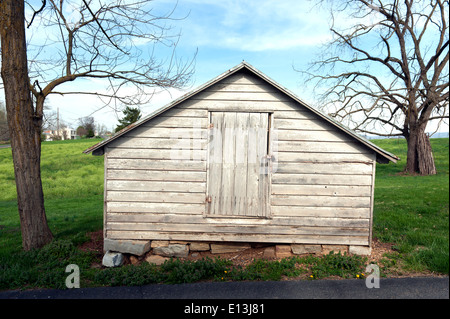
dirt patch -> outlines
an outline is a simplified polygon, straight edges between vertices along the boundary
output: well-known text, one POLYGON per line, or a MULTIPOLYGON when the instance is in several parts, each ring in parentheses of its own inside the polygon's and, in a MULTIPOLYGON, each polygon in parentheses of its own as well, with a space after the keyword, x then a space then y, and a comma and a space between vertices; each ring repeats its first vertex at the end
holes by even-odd
MULTIPOLYGON (((244 267, 250 264, 255 259, 264 258, 268 260, 279 260, 282 258, 268 257, 264 252, 266 248, 273 246, 269 244, 253 244, 250 249, 246 249, 240 252, 213 254, 209 251, 191 252, 188 257, 181 259, 188 260, 198 260, 204 258, 209 258, 213 259, 218 257, 232 261, 234 266, 240 266, 244 267)), ((390 260, 386 256, 386 254, 396 254, 396 251, 392 248, 395 244, 391 243, 385 243, 381 242, 375 237, 372 242, 372 248, 371 255, 366 257, 368 258, 368 263, 372 262, 382 266, 383 262, 390 260)), ((92 266, 96 268, 101 267, 101 260, 103 256, 103 230, 96 231, 86 234, 89 238, 89 240, 81 245, 80 249, 93 252, 98 257, 98 261, 92 266)), ((424 272, 407 272, 402 269, 401 265, 397 265, 389 274, 385 274, 390 277, 440 276, 439 275, 428 271, 424 272)), ((126 256, 126 264, 130 264, 130 256, 126 256)), ((142 257, 137 260, 138 263, 143 262, 144 258, 142 257)))
POLYGON ((250 264, 254 259, 259 259, 264 258, 270 260, 275 260, 278 258, 272 257, 264 257, 264 250, 271 245, 258 245, 260 244, 252 246, 252 247, 239 252, 227 253, 213 254, 209 251, 199 252, 194 252, 190 253, 188 257, 183 259, 190 260, 196 260, 204 258, 209 258, 213 259, 219 257, 228 260, 232 261, 234 266, 246 266, 250 264))
POLYGON ((86 235, 89 239, 90 240, 82 244, 79 248, 84 251, 89 251, 101 254, 103 253, 103 230, 99 230, 94 232, 88 233, 86 235))
POLYGON ((372 248, 371 255, 366 257, 368 257, 368 261, 371 262, 377 263, 378 262, 383 258, 385 254, 390 253, 395 253, 395 250, 392 248, 394 244, 392 243, 386 243, 380 242, 377 238, 373 238, 372 243, 372 248))

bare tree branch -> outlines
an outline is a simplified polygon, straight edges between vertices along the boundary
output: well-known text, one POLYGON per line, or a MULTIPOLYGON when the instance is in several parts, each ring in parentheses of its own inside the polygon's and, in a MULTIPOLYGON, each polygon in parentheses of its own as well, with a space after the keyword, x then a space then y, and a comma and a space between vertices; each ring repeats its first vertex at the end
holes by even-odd
POLYGON ((31 26, 33 22, 35 17, 41 12, 42 12, 46 5, 46 0, 42 0, 42 4, 41 8, 36 11, 35 10, 30 21, 27 26, 27 28, 31 28, 29 27, 31 26))
MULTIPOLYGON (((113 103, 116 98, 122 105, 140 105, 148 102, 153 95, 153 88, 182 88, 189 84, 193 71, 195 55, 193 59, 184 61, 176 57, 175 51, 179 35, 171 33, 171 28, 166 22, 175 19, 171 17, 175 9, 166 14, 155 15, 152 11, 151 3, 147 1, 115 0, 104 3, 91 0, 83 0, 78 3, 68 0, 50 0, 42 15, 41 26, 57 31, 59 36, 55 33, 52 42, 46 43, 47 51, 54 52, 51 59, 43 55, 41 46, 28 45, 36 54, 30 66, 30 83, 38 83, 43 89, 37 89, 36 85, 29 85, 36 101, 36 113, 40 114, 43 109, 43 100, 59 86, 83 78, 105 79, 105 92, 110 92, 110 98, 102 101, 106 103, 113 103), (158 60, 154 55, 157 46, 164 49, 166 57, 158 60), (134 88, 135 95, 119 93, 126 88, 134 88)), ((38 32, 31 27, 31 31, 38 32)))
MULTIPOLYGON (((314 89, 322 110, 359 132, 383 136, 396 136, 401 135, 408 139, 408 166, 412 172, 418 168, 419 154, 426 154, 425 149, 429 149, 424 134, 427 124, 432 121, 448 119, 449 89, 449 73, 448 69, 449 55, 449 1, 435 0, 430 1, 420 0, 391 1, 379 0, 349 0, 343 1, 323 0, 321 4, 330 3, 331 21, 330 31, 334 37, 321 51, 321 56, 311 64, 308 70, 296 70, 303 74, 306 82, 314 84, 314 89), (340 30, 335 18, 344 13, 347 19, 355 22, 352 26, 340 30), (421 152, 415 148, 418 144, 424 147, 421 152)), ((424 155, 425 162, 432 162, 432 156, 424 155)))

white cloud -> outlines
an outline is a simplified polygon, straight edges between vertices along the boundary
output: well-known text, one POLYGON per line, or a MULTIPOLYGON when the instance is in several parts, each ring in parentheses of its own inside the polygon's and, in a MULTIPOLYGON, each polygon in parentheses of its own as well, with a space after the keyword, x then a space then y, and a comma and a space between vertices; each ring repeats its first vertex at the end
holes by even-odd
POLYGON ((203 46, 209 46, 246 51, 285 50, 297 47, 316 45, 329 39, 329 34, 327 20, 327 15, 323 15, 311 8, 313 3, 306 1, 241 1, 229 0, 213 2, 209 2, 198 0, 190 0, 188 5, 184 3, 184 9, 189 9, 191 13, 183 27, 183 35, 192 39, 192 45, 203 46))

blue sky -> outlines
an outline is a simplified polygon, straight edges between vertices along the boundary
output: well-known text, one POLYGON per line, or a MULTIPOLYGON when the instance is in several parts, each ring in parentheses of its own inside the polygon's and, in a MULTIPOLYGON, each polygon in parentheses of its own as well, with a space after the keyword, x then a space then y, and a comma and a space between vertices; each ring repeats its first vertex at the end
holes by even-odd
MULTIPOLYGON (((311 84, 305 84, 300 74, 293 69, 305 70, 310 62, 314 61, 322 49, 321 45, 331 39, 330 24, 330 13, 324 8, 316 5, 316 1, 312 0, 156 0, 149 2, 156 16, 172 12, 172 20, 165 22, 172 27, 171 34, 181 34, 176 51, 178 57, 187 60, 192 59, 197 51, 192 85, 183 91, 173 89, 154 95, 151 103, 140 107, 144 116, 188 91, 208 81, 245 60, 280 84, 296 94, 304 101, 312 105, 316 103, 311 84)), ((74 128, 78 125, 77 119, 91 114, 103 105, 94 95, 53 95, 48 98, 48 104, 54 112, 59 106, 60 116, 65 122, 74 128)), ((94 78, 72 82, 61 87, 71 91, 75 85, 77 90, 87 90, 93 92, 105 90, 107 83, 94 78)), ((104 124, 111 131, 117 124, 117 116, 122 116, 107 107, 92 114, 97 123, 104 124)), ((44 28, 35 28, 36 32, 33 40, 41 44, 55 35, 44 28)), ((336 16, 337 25, 348 25, 352 22, 347 16, 336 16)), ((157 58, 166 59, 165 54, 158 55, 158 51, 167 54, 167 50, 155 50, 157 58)), ((37 9, 42 2, 38 0, 28 0, 37 9)), ((70 17, 77 20, 76 10, 72 10, 70 17)), ((440 131, 448 131, 447 125, 440 131)), ((74 0, 74 4, 82 1, 74 0)), ((37 20, 34 25, 39 25, 37 20)))
POLYGON ((240 1, 227 0, 210 2, 212 1, 192 0, 177 4, 181 12, 190 9, 190 13, 183 26, 181 44, 187 55, 190 49, 198 48, 195 81, 200 83, 204 82, 245 60, 282 85, 297 93, 301 87, 300 75, 292 69, 294 65, 298 68, 306 68, 308 62, 312 60, 319 49, 319 44, 329 38, 327 19, 327 14, 321 14, 311 6, 315 2, 307 1, 240 1))
MULTIPOLYGON (((197 52, 192 86, 187 89, 192 89, 215 77, 238 64, 244 60, 298 95, 306 101, 310 101, 309 90, 302 85, 300 74, 292 68, 304 69, 318 51, 321 42, 329 39, 328 22, 328 13, 313 9, 314 1, 297 0, 281 1, 247 1, 225 0, 218 1, 192 0, 155 0, 153 4, 155 14, 169 12, 176 6, 172 16, 175 20, 169 21, 173 34, 181 33, 176 52, 177 56, 187 60, 192 58, 197 52)), ((61 97, 54 95, 49 98, 49 105, 56 110, 56 106, 60 105, 61 118, 75 126, 77 118, 88 115, 100 104, 91 96, 80 96, 76 98, 77 106, 73 106, 74 96, 61 97), (81 106, 78 101, 84 101, 81 106)), ((184 92, 170 90, 171 95, 164 93, 154 96, 152 104, 141 106, 144 116, 154 108, 166 104, 184 92)), ((105 124, 109 129, 117 124, 116 115, 111 110, 105 109, 94 114, 96 121, 105 124)), ((92 88, 93 83, 89 81, 84 83, 78 82, 79 86, 85 85, 92 88)))

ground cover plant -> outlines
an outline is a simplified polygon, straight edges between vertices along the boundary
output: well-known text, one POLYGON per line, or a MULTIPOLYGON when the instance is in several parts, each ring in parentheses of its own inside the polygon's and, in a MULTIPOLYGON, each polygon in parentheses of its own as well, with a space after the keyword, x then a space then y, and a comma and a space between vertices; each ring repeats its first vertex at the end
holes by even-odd
MULTIPOLYGON (((299 256, 278 260, 256 260, 245 266, 235 266, 228 260, 220 258, 205 258, 198 260, 170 260, 158 267, 144 262, 137 266, 128 265, 115 269, 104 269, 98 266, 102 255, 80 249, 80 245, 89 240, 88 233, 101 229, 103 220, 103 157, 90 156, 80 153, 98 140, 76 140, 70 141, 46 142, 42 143, 42 176, 48 222, 55 237, 54 242, 40 250, 23 252, 21 248, 20 224, 17 209, 11 152, 9 148, 0 149, 0 289, 9 289, 46 287, 65 288, 66 265, 77 264, 80 268, 82 287, 105 285, 138 285, 152 283, 178 283, 208 280, 224 281, 237 280, 279 280, 285 278, 298 278, 312 280, 326 278, 364 278, 365 267, 369 261, 366 257, 352 256, 333 253, 323 256, 299 256)), ((403 174, 404 161, 377 166, 373 230, 373 236, 380 242, 392 243, 394 250, 379 261, 382 276, 407 275, 412 272, 421 273, 448 274, 449 264, 449 225, 448 221, 449 183, 449 139, 431 139, 438 174, 434 176, 413 176, 403 174)), ((404 140, 375 140, 374 143, 404 159, 406 155, 406 145, 404 140)))

